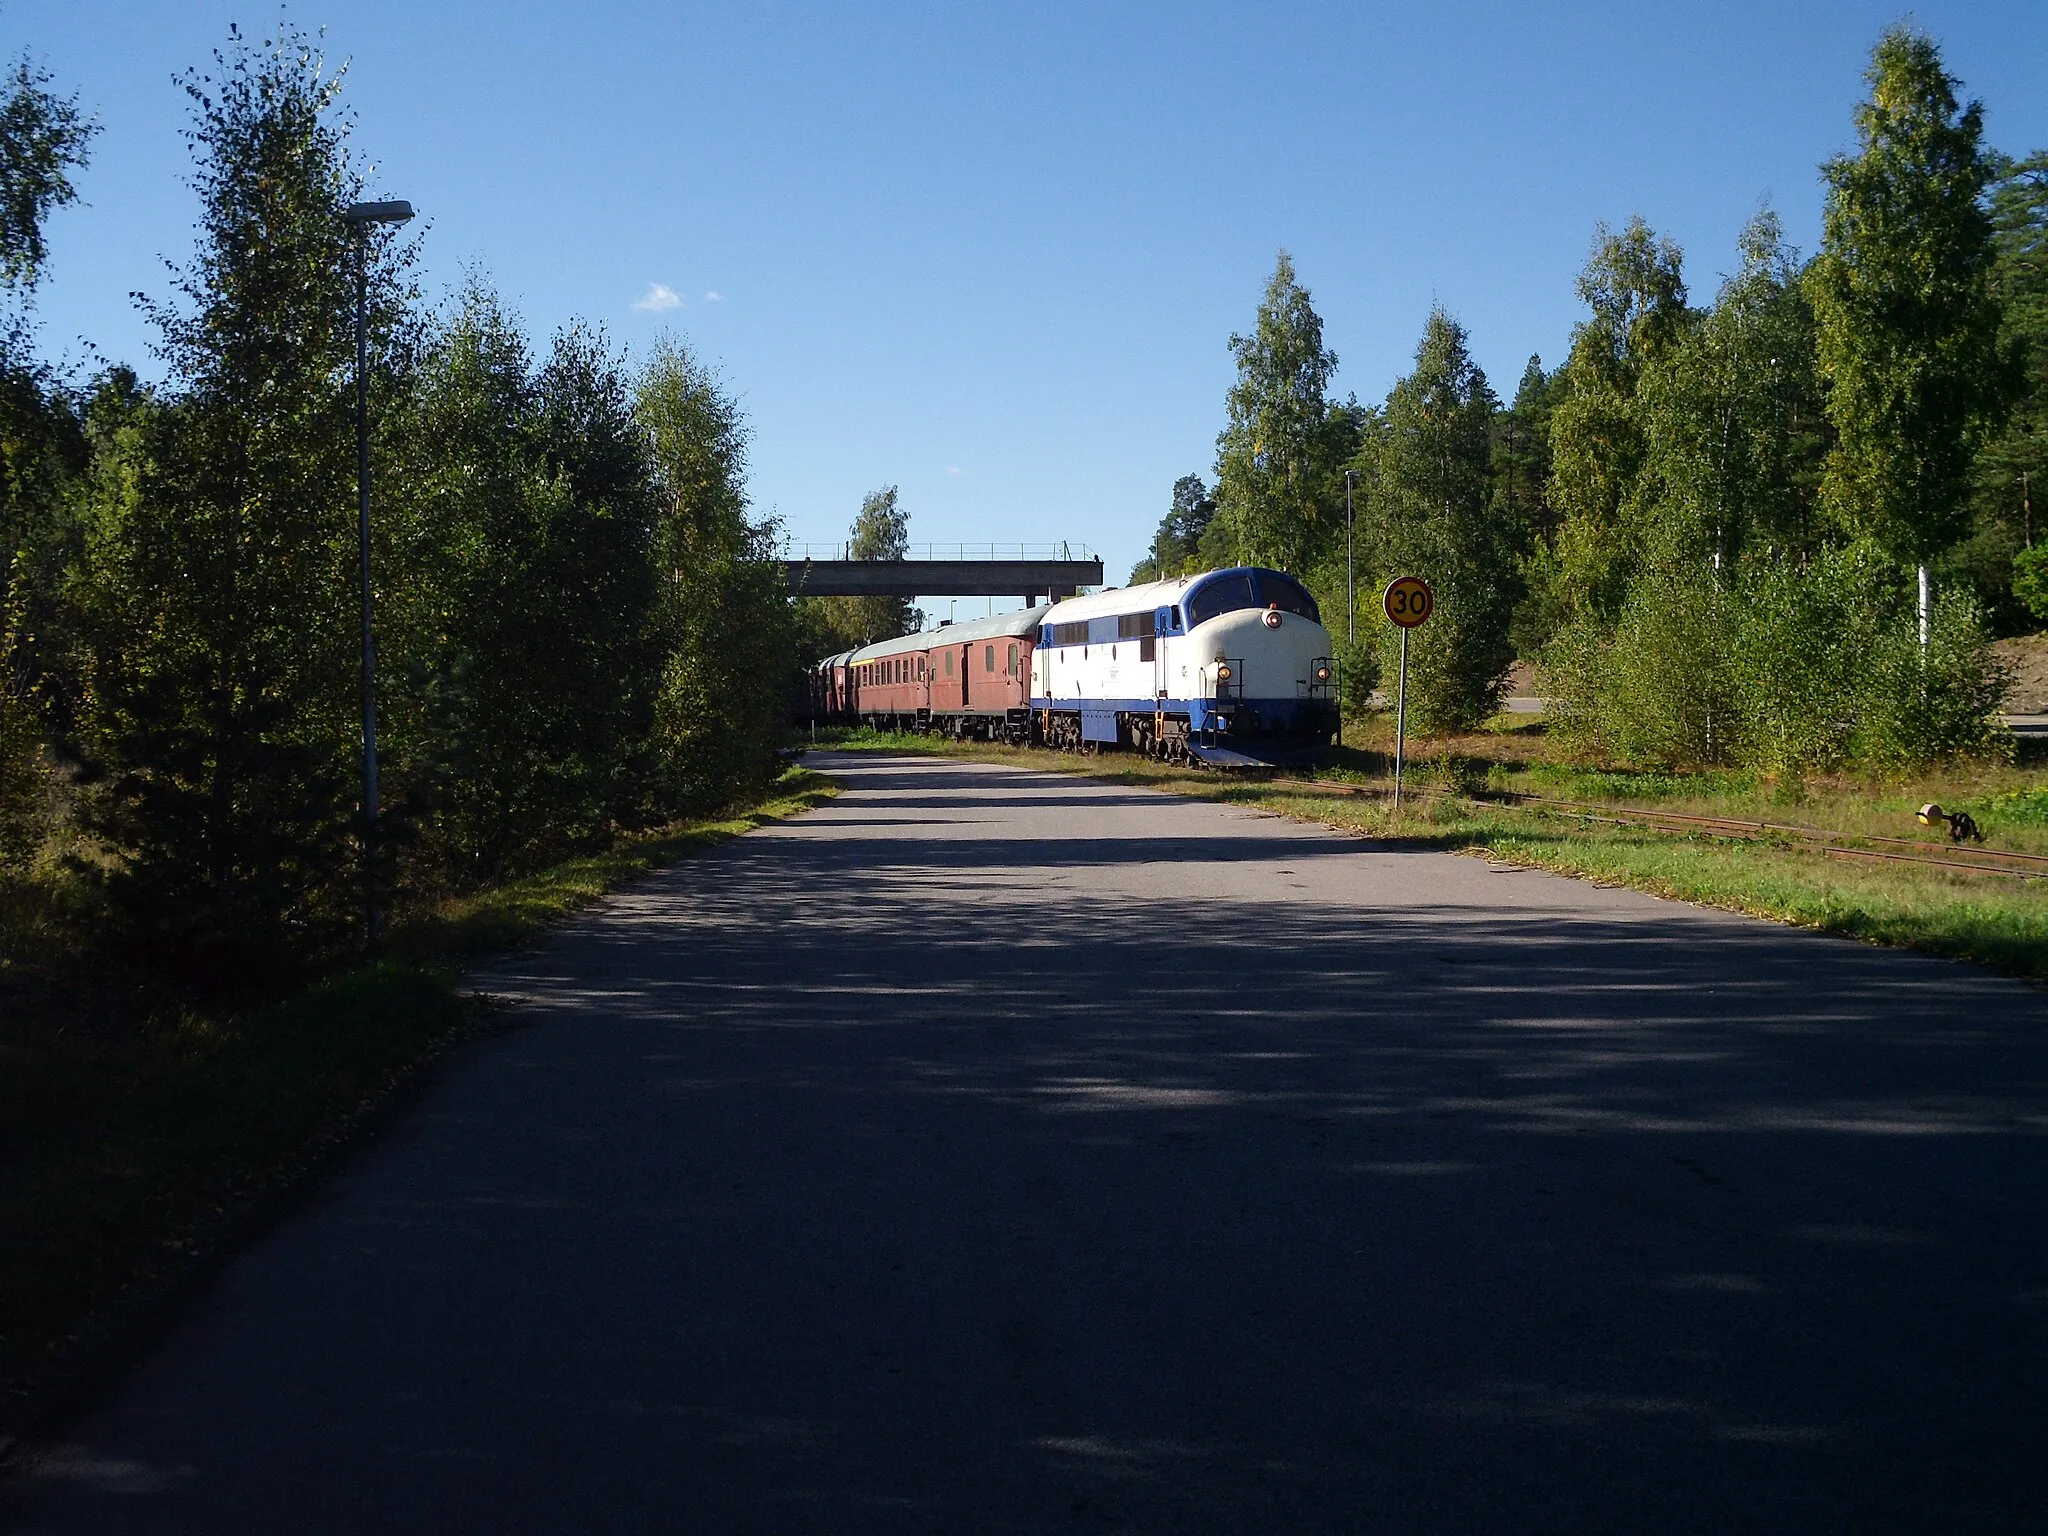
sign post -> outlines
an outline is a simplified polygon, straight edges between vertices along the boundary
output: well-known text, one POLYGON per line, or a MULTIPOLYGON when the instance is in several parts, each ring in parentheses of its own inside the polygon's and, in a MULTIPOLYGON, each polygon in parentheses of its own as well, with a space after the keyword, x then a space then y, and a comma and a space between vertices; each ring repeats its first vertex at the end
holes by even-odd
POLYGON ((1433 591, 1425 581, 1415 576, 1401 576, 1389 583, 1383 595, 1383 606, 1389 620, 1400 629, 1400 649, 1393 809, 1399 811, 1405 754, 1405 699, 1408 663, 1408 633, 1426 621, 1433 609, 1433 591))

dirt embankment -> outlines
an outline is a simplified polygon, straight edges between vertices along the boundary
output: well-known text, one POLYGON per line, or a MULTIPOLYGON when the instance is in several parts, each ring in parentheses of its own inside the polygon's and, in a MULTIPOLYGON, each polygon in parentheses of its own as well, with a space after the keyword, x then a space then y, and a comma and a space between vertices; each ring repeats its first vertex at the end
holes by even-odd
POLYGON ((2006 700, 2006 710, 2013 714, 2048 714, 2048 634, 2012 638, 1998 642, 1992 648, 1994 654, 2012 676, 2006 700))

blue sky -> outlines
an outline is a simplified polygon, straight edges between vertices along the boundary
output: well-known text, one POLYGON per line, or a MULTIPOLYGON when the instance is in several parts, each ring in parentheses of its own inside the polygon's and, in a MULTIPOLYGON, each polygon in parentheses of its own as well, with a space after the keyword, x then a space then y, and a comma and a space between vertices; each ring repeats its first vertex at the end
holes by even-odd
MULTIPOLYGON (((1929 30, 1988 115, 1990 141, 2017 154, 2048 145, 2048 6, 2037 4, 1421 5, 645 5, 332 0, 287 8, 341 62, 374 195, 410 197, 426 219, 425 284, 437 297, 481 266, 539 337, 582 315, 631 348, 672 326, 720 368, 752 425, 752 495, 799 539, 840 538, 864 491, 899 483, 916 540, 1072 539, 1102 551, 1117 582, 1144 549, 1178 474, 1209 471, 1231 369, 1226 337, 1247 327, 1278 247, 1290 249, 1341 360, 1338 389, 1376 400, 1404 369, 1432 301, 1459 316, 1496 387, 1508 394, 1532 351, 1556 362, 1579 312, 1571 287, 1597 222, 1641 213, 1684 246, 1695 293, 1710 293, 1746 217, 1768 196, 1804 249, 1818 238, 1818 161, 1847 146, 1866 53, 1882 25, 1904 17, 1929 30), (679 302, 641 308, 656 284, 679 302)), ((58 214, 40 310, 47 352, 81 360, 81 339, 150 373, 149 333, 127 295, 167 289, 163 262, 189 252, 193 214, 178 71, 206 63, 233 21, 262 36, 278 9, 200 0, 4 0, 0 47, 30 49, 102 122, 81 206, 58 214)))

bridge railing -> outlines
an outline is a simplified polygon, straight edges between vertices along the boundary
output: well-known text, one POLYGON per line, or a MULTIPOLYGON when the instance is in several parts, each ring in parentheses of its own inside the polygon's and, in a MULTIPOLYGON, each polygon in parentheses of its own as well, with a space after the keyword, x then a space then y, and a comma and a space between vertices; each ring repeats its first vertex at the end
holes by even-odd
MULTIPOLYGON (((1066 541, 1042 542, 931 543, 910 545, 901 556, 890 557, 910 561, 1042 560, 1051 561, 1095 560, 1097 554, 1085 543, 1066 541)), ((777 558, 789 564, 807 561, 847 561, 855 558, 846 542, 834 543, 786 541, 778 547, 777 558)))

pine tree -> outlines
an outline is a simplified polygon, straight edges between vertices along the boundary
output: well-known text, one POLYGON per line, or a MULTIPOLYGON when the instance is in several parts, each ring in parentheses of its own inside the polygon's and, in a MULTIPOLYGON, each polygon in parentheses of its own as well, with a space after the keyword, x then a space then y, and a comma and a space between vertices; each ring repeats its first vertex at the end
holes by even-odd
MULTIPOLYGON (((1423 576, 1437 595, 1433 615, 1410 639, 1409 710, 1419 728, 1430 731, 1472 728, 1496 712, 1513 651, 1509 636, 1516 586, 1514 579, 1515 529, 1494 507, 1490 464, 1496 397, 1470 353, 1464 329, 1441 309, 1432 312, 1416 351, 1414 370, 1391 391, 1367 471, 1372 497, 1370 549, 1373 591, 1399 574, 1423 576)), ((1399 636, 1381 624, 1381 676, 1394 677, 1399 636)))
POLYGON ((1180 477, 1172 487, 1170 510, 1158 526, 1147 556, 1133 568, 1128 582, 1136 584, 1179 576, 1199 568, 1199 550, 1216 512, 1216 501, 1200 476, 1192 474, 1180 477))
MULTIPOLYGON (((201 212, 199 250, 177 284, 182 303, 149 303, 169 379, 160 401, 122 442, 123 463, 101 468, 77 590, 94 648, 78 743, 101 780, 92 821, 121 861, 113 886, 135 934, 193 979, 226 986, 260 981, 290 957, 328 941, 352 910, 358 679, 351 376, 354 241, 340 214, 360 188, 335 111, 340 84, 304 36, 286 27, 260 48, 235 39, 214 81, 188 75, 201 212)), ((380 352, 404 311, 399 259, 388 236, 373 240, 368 257, 380 352)))
POLYGON ((2048 620, 2048 530, 2034 527, 2034 511, 2048 501, 2048 373, 2048 152, 2039 152, 2003 166, 1990 200, 1996 254, 1991 287, 2001 306, 2006 345, 2023 354, 2025 373, 2018 401, 2004 429, 1984 445, 1974 468, 1974 533, 1969 546, 1956 552, 1956 563, 1970 569, 2008 628, 2026 627, 2026 619, 2048 620), (2021 586, 2038 600, 2031 610, 2015 589, 2021 586))

